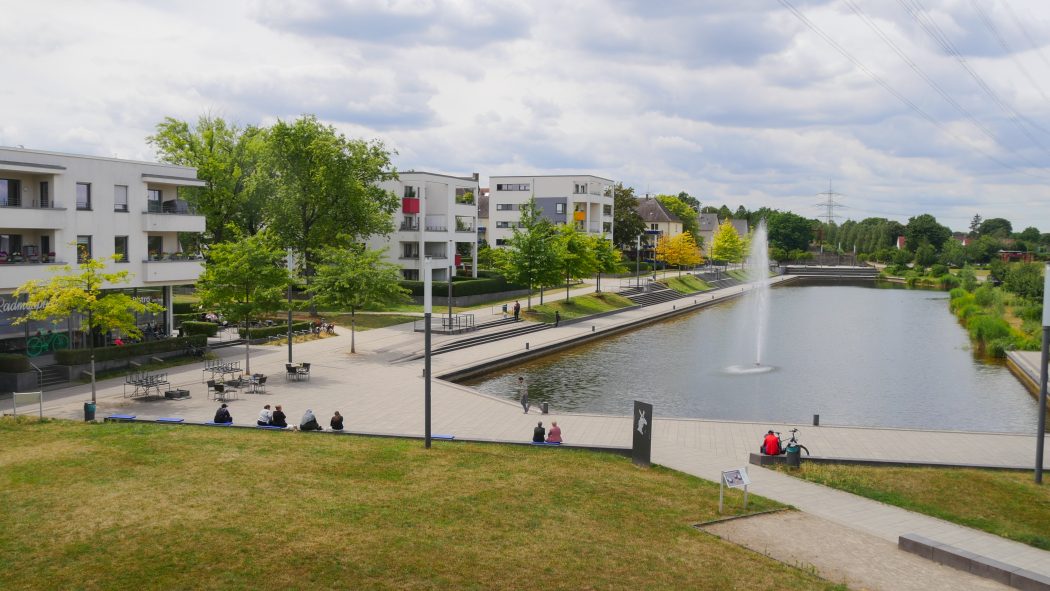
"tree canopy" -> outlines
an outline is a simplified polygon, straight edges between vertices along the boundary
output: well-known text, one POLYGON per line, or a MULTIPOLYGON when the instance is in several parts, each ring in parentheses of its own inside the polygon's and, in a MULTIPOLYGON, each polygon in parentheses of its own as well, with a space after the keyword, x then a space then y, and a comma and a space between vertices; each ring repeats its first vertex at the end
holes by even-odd
POLYGON ((718 232, 714 235, 710 251, 710 258, 728 263, 737 263, 742 261, 744 257, 744 241, 733 226, 728 218, 719 225, 718 232))
POLYGON ((933 246, 935 250, 940 250, 945 241, 951 238, 952 234, 950 229, 938 223, 935 217, 930 214, 923 214, 910 218, 905 228, 906 247, 913 252, 924 243, 928 243, 933 246))
POLYGON ((806 251, 813 239, 813 221, 791 212, 784 212, 772 210, 765 216, 768 232, 768 239, 771 246, 777 247, 785 251, 800 250, 806 251))
POLYGON ((542 216, 534 197, 521 207, 521 212, 519 226, 513 229, 513 234, 493 262, 499 265, 504 275, 510 282, 528 285, 530 290, 529 304, 531 308, 531 290, 536 286, 547 286, 556 284, 562 277, 561 271, 559 243, 555 239, 556 229, 550 221, 542 216))
POLYGON ((697 211, 676 196, 666 195, 657 195, 656 198, 660 203, 682 221, 683 231, 690 233, 695 239, 699 237, 699 219, 697 211))
POLYGON ((989 236, 997 238, 1007 238, 1011 236, 1012 232, 1012 225, 1010 221, 1003 218, 990 218, 982 221, 978 227, 978 234, 982 236, 989 236))
POLYGON ((566 299, 569 300, 569 281, 576 279, 582 279, 597 272, 598 262, 593 249, 593 244, 586 234, 582 233, 573 224, 566 224, 558 228, 558 233, 560 260, 561 267, 566 281, 566 299))
POLYGON ((660 237, 656 247, 656 259, 664 262, 669 265, 678 267, 680 275, 683 267, 690 267, 700 264, 703 260, 698 246, 690 233, 684 233, 671 237, 660 237))
POLYGON ((618 249, 625 250, 633 246, 637 237, 645 231, 645 225, 636 208, 637 203, 633 187, 625 187, 622 183, 618 183, 613 187, 614 211, 613 242, 618 249))

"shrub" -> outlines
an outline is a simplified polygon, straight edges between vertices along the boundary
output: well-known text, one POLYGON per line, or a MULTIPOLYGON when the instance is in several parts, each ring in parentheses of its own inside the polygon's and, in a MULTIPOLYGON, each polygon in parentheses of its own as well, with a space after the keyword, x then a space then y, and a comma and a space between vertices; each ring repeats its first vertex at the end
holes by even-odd
POLYGON ((996 339, 1007 338, 1011 336, 1012 332, 1008 323, 1001 318, 990 316, 986 314, 973 314, 967 321, 967 328, 971 337, 985 345, 996 339))
POLYGON ((968 291, 972 292, 976 289, 977 285, 976 275, 972 267, 966 266, 959 271, 958 276, 961 282, 961 286, 968 291))
MULTIPOLYGON (((97 361, 129 358, 163 352, 175 351, 187 348, 191 346, 202 347, 206 345, 206 337, 202 335, 188 336, 110 347, 99 347, 95 349, 95 357, 97 361)), ((91 354, 90 349, 63 349, 55 351, 56 363, 64 365, 76 365, 89 363, 91 354)))
MULTIPOLYGON (((267 338, 271 336, 278 336, 287 335, 288 329, 287 322, 270 327, 251 328, 251 339, 267 338)), ((292 323, 292 331, 307 330, 312 328, 313 323, 309 321, 303 321, 292 323)), ((245 328, 239 328, 238 333, 240 338, 246 338, 247 334, 245 328)))
POLYGON ((969 303, 959 308, 956 312, 957 317, 965 321, 973 315, 982 314, 984 310, 979 306, 973 303, 969 303))
POLYGON ((29 359, 25 356, 20 354, 4 353, 0 353, 0 372, 7 373, 16 373, 25 372, 30 370, 29 359))
POLYGON ((965 296, 969 294, 966 290, 959 287, 955 287, 949 291, 949 296, 951 300, 954 300, 965 296))
POLYGON ((1015 348, 1011 338, 997 338, 988 343, 985 350, 987 355, 994 358, 1006 358, 1006 351, 1015 348))
POLYGON ((1042 304, 1032 304, 1014 309, 1017 316, 1025 320, 1040 321, 1042 316, 1043 310, 1042 304))
POLYGON ((217 334, 219 326, 217 323, 196 321, 183 321, 181 324, 181 330, 183 334, 188 336, 193 335, 203 335, 207 337, 211 337, 217 334))
POLYGON ((956 277, 950 273, 946 273, 941 275, 938 280, 939 284, 942 289, 958 289, 960 284, 960 280, 956 277))
POLYGON ((995 289, 991 286, 986 284, 981 286, 974 291, 975 301, 977 304, 983 307, 990 307, 996 302, 997 296, 995 289))
POLYGON ((930 275, 937 277, 941 277, 949 273, 949 269, 946 265, 937 263, 931 266, 930 269, 930 275))
POLYGON ((952 297, 949 303, 950 310, 958 314, 958 311, 964 307, 971 305, 976 306, 975 299, 973 295, 974 294, 966 293, 957 297, 952 297))
POLYGON ((192 313, 197 311, 197 305, 193 303, 189 302, 174 302, 172 306, 173 312, 175 314, 187 314, 192 313))

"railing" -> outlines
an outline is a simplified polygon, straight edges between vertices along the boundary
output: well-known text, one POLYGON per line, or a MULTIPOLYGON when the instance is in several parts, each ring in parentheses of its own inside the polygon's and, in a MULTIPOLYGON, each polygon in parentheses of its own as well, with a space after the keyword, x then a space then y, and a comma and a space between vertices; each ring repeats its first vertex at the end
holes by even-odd
POLYGON ((148 201, 146 213, 174 214, 181 215, 196 215, 195 210, 190 206, 188 202, 180 200, 173 200, 164 202, 152 201, 148 201))
POLYGON ((23 204, 21 197, 17 197, 9 197, 5 200, 0 200, 0 208, 17 208, 39 210, 64 210, 65 208, 59 207, 57 203, 52 202, 42 205, 38 205, 35 199, 32 204, 23 204))
POLYGON ((399 227, 399 231, 419 231, 419 226, 418 222, 413 223, 406 221, 402 221, 399 227))
POLYGON ((37 374, 37 389, 41 388, 41 384, 43 379, 43 372, 41 368, 40 368, 30 361, 28 361, 29 364, 37 374))
POLYGON ((455 202, 458 204, 462 204, 473 205, 475 202, 473 194, 467 195, 457 195, 455 198, 455 202))
MULTIPOLYGON (((475 321, 474 314, 456 314, 451 317, 432 315, 430 321, 432 330, 446 334, 455 334, 469 331, 475 329, 475 321)), ((426 328, 426 319, 422 319, 414 322, 414 332, 423 332, 426 328)))
POLYGON ((413 254, 409 253, 409 254, 402 253, 402 254, 399 258, 399 259, 406 260, 417 260, 420 258, 419 257, 418 253, 413 254))

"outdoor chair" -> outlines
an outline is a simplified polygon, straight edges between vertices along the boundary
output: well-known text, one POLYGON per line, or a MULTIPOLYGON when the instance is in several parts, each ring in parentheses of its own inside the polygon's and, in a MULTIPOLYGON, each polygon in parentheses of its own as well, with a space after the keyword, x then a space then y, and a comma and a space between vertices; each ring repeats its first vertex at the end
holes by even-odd
POLYGON ((304 376, 309 382, 310 376, 310 369, 311 363, 302 363, 301 366, 297 371, 299 379, 302 379, 304 376))
POLYGON ((254 391, 257 393, 266 393, 266 386, 267 376, 263 375, 264 376, 259 376, 254 385, 255 386, 254 391))
POLYGON ((294 365, 290 364, 286 364, 286 380, 293 379, 298 380, 299 378, 298 373, 298 369, 294 365))

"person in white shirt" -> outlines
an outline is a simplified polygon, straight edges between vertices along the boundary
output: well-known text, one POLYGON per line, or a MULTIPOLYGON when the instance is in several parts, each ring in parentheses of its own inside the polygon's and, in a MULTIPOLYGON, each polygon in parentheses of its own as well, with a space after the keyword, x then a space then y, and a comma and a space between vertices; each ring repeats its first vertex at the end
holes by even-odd
POLYGON ((267 426, 271 424, 272 420, 272 415, 269 403, 260 411, 257 423, 258 426, 267 426))

